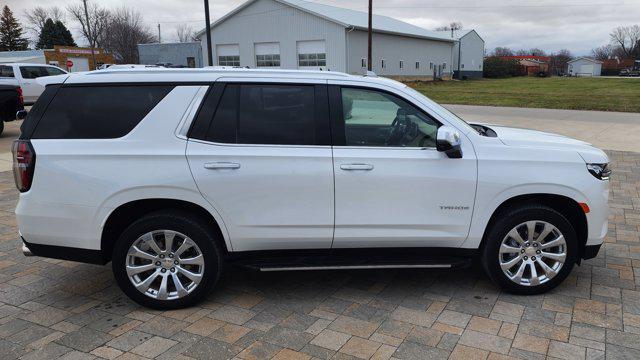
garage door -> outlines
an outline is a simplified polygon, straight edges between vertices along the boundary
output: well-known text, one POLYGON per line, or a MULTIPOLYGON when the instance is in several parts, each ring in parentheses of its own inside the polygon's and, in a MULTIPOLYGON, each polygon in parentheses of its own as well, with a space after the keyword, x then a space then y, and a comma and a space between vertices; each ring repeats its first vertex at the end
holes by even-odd
POLYGON ((593 64, 589 64, 589 65, 584 64, 582 65, 581 65, 579 73, 582 75, 590 76, 593 75, 594 70, 594 66, 593 64))
POLYGON ((70 57, 66 59, 69 60, 73 62, 73 64, 69 70, 71 72, 76 72, 89 71, 89 58, 70 57))
POLYGON ((240 53, 238 44, 227 44, 223 45, 217 45, 216 48, 217 57, 219 66, 240 66, 240 53))
POLYGON ((315 40, 313 41, 301 41, 297 42, 298 64, 298 68, 303 69, 326 70, 326 45, 324 40, 315 40))
POLYGON ((256 65, 258 67, 280 67, 280 50, 279 43, 255 43, 256 65))

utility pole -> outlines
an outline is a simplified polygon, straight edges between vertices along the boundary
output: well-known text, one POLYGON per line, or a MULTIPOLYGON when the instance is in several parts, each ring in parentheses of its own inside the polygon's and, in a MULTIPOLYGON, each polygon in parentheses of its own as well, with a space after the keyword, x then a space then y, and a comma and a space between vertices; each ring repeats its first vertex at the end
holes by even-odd
POLYGON ((97 66, 94 48, 95 46, 91 32, 90 25, 89 17, 88 13, 87 0, 83 0, 85 16, 85 18, 87 29, 87 34, 89 38, 89 41, 91 50, 93 65, 93 69, 96 70, 97 66))
POLYGON ((209 8, 209 2, 208 0, 204 0, 205 11, 206 31, 207 50, 208 66, 213 66, 212 44, 211 35, 210 19, 209 8))
POLYGON ((161 26, 159 22, 157 26, 158 28, 158 43, 161 43, 161 26))
POLYGON ((372 61, 373 63, 372 54, 372 0, 369 0, 368 11, 368 71, 372 71, 372 61))

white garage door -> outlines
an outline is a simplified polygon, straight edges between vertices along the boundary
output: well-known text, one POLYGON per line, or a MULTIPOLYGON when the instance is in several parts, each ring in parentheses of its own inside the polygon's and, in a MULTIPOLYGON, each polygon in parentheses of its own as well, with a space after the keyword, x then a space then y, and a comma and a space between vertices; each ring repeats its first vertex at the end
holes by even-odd
POLYGON ((76 72, 89 71, 89 59, 87 58, 70 57, 66 59, 69 60, 73 62, 73 66, 68 70, 71 72, 76 72))
POLYGON ((258 67, 280 67, 280 50, 279 43, 255 43, 256 65, 258 67))
POLYGON ((301 41, 297 42, 298 64, 298 68, 303 69, 313 69, 318 70, 320 69, 325 70, 327 69, 326 62, 326 45, 324 40, 316 40, 312 41, 301 41))
POLYGON ((216 52, 219 66, 240 66, 240 61, 239 44, 226 44, 224 45, 216 45, 216 52))
POLYGON ((582 64, 580 68, 580 72, 578 72, 582 75, 590 76, 593 75, 594 69, 594 65, 592 64, 586 65, 588 64, 582 64))

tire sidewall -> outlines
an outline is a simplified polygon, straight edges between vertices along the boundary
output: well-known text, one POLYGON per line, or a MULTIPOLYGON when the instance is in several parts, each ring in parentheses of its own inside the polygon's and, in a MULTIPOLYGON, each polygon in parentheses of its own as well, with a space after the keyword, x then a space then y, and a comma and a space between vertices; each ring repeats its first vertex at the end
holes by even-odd
POLYGON ((190 306, 204 299, 215 285, 219 277, 222 264, 222 260, 211 231, 205 225, 191 217, 179 214, 158 213, 145 216, 125 229, 119 238, 114 248, 112 256, 112 267, 117 283, 126 295, 141 305, 155 309, 176 309, 190 306), (192 292, 183 298, 172 300, 160 300, 154 299, 138 291, 131 282, 126 272, 126 265, 127 253, 131 245, 141 236, 146 233, 159 230, 172 230, 184 234, 196 243, 200 249, 204 258, 205 268, 202 280, 192 292))
POLYGON ((548 207, 534 205, 520 208, 514 211, 502 214, 501 219, 496 222, 489 233, 482 254, 482 263, 489 277, 502 288, 511 293, 518 294, 538 294, 546 292, 560 284, 570 273, 577 259, 578 251, 577 237, 574 229, 571 224, 563 215, 548 207), (504 274, 499 264, 499 250, 502 241, 509 231, 522 223, 533 220, 544 221, 553 225, 561 232, 565 239, 567 248, 567 256, 560 272, 550 280, 543 284, 535 286, 525 286, 514 283, 504 274))

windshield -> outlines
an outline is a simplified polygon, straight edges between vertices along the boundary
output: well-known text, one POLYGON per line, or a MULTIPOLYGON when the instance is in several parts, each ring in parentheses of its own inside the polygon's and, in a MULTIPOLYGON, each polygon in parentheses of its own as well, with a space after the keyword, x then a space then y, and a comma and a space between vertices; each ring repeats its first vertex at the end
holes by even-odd
POLYGON ((462 125, 475 132, 479 131, 473 127, 468 123, 464 120, 443 106, 435 102, 416 90, 406 84, 405 86, 406 91, 413 95, 413 96, 428 102, 434 106, 438 106, 439 110, 452 117, 458 120, 462 125))

